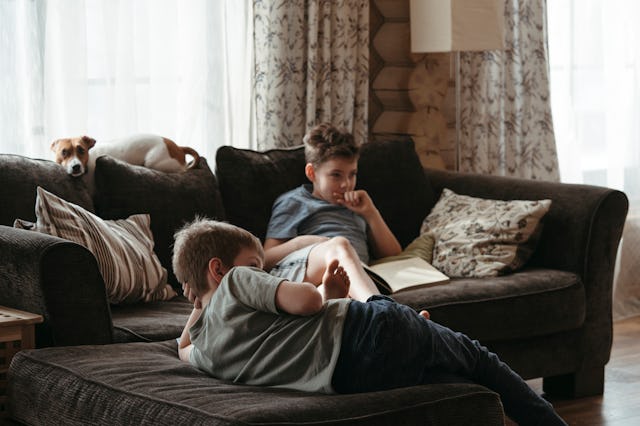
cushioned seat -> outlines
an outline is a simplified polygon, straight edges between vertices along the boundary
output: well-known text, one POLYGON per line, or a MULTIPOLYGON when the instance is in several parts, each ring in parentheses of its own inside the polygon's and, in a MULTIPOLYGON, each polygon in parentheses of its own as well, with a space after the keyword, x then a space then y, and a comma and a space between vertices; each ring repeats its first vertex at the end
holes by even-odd
MULTIPOLYGON (((543 269, 526 269, 517 274, 481 279, 454 279, 445 284, 393 294, 393 298, 418 310, 429 309, 433 320, 456 330, 461 331, 482 342, 502 340, 520 337, 536 337, 581 327, 585 317, 585 301, 584 288, 577 274, 562 271, 543 269), (474 321, 468 321, 468 317, 474 317, 474 321)), ((180 335, 193 306, 181 295, 170 302, 158 302, 129 305, 111 306, 115 342, 150 341, 167 340, 180 335)))
POLYGON ((394 425, 398 424, 503 425, 505 420, 498 395, 475 384, 454 384, 418 386, 387 391, 348 395, 331 395, 238 385, 217 380, 178 360, 176 341, 50 348, 19 352, 10 367, 8 392, 12 419, 32 425, 57 424, 151 424, 155 425, 196 424, 218 425, 259 424, 331 424, 394 425))
POLYGON ((139 341, 160 341, 179 337, 194 306, 184 296, 178 296, 169 301, 145 303, 140 303, 129 305, 112 305, 111 310, 114 332, 113 341, 120 343, 139 341))
POLYGON ((428 309, 433 320, 482 342, 542 336, 579 328, 585 321, 586 303, 584 287, 578 275, 570 272, 538 268, 524 269, 516 274, 494 277, 456 279, 442 285, 397 293, 393 296, 398 302, 407 304, 417 309, 428 309))

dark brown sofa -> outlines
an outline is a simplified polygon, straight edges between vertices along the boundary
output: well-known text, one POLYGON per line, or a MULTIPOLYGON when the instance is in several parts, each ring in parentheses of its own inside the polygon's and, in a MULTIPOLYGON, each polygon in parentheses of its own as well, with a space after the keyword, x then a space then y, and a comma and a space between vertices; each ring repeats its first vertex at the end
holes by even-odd
MULTIPOLYGON (((67 176, 54 162, 0 154, 0 304, 41 314, 46 321, 37 327, 37 346, 117 345, 52 348, 19 353, 10 367, 9 402, 14 418, 29 424, 44 424, 44 419, 58 412, 65 419, 73 418, 75 408, 46 401, 46 392, 62 392, 65 374, 82 378, 74 392, 104 390, 104 402, 82 411, 85 420, 111 410, 114 387, 123 381, 128 384, 117 391, 118 397, 136 395, 149 406, 125 398, 128 415, 133 416, 171 411, 175 404, 212 424, 307 422, 381 424, 416 423, 415 418, 429 419, 425 412, 438 413, 429 423, 438 424, 474 424, 473 411, 441 409, 448 403, 487 414, 479 424, 501 423, 501 406, 495 394, 475 385, 455 385, 409 388, 382 395, 325 396, 236 386, 209 378, 174 358, 175 342, 191 309, 182 296, 168 302, 110 307, 93 254, 73 242, 10 227, 15 218, 34 220, 35 187, 39 185, 108 219, 150 212, 157 255, 170 272, 171 237, 175 229, 198 213, 242 226, 263 239, 272 203, 277 195, 304 182, 302 149, 273 150, 263 153, 224 147, 217 152, 215 176, 204 160, 198 168, 176 176, 127 165, 106 157, 97 160, 95 197, 91 199, 81 183, 67 176), (202 411, 200 397, 185 390, 192 386, 201 386, 206 381, 211 400, 230 401, 202 411), (126 374, 152 375, 158 381, 143 386, 136 380, 126 380, 126 374), (35 412, 25 398, 42 402, 35 412), (157 364, 169 376, 155 377, 157 364), (127 360, 124 370, 115 367, 119 360, 127 360), (171 391, 170 382, 187 394, 171 391), (334 412, 321 410, 325 402, 334 412)), ((446 285, 408 291, 396 296, 397 301, 431 312, 432 319, 480 340, 525 378, 544 377, 544 390, 574 396, 601 394, 612 338, 611 301, 613 269, 628 204, 625 194, 612 189, 421 169, 411 141, 366 143, 360 160, 358 186, 367 189, 403 246, 418 235, 420 225, 445 187, 461 194, 496 199, 553 199, 537 249, 528 264, 519 272, 494 278, 454 279, 446 285)), ((180 289, 171 273, 171 283, 180 289)))

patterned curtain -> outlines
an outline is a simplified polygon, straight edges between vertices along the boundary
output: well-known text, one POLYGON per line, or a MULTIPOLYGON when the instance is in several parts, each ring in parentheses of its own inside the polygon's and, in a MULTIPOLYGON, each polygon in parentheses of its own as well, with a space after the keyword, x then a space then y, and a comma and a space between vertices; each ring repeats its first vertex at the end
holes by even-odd
POLYGON ((327 121, 350 130, 358 140, 364 141, 367 133, 367 119, 369 43, 369 0, 254 0, 255 86, 257 140, 259 149, 294 146, 302 143, 302 139, 307 130, 320 122, 327 121))
POLYGON ((559 181, 559 169, 551 113, 547 37, 546 0, 505 0, 505 30, 506 50, 485 52, 461 52, 461 94, 460 169, 464 171, 554 181, 559 181))

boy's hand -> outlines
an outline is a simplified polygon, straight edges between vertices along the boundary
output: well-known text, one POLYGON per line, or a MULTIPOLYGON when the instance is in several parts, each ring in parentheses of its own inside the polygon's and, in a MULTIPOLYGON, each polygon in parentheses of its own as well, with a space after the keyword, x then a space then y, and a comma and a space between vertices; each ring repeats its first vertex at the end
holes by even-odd
POLYGON ((325 301, 332 299, 345 298, 349 294, 350 282, 349 277, 343 267, 339 265, 339 260, 334 259, 326 270, 322 278, 323 290, 323 297, 325 301))
POLYGON ((185 282, 186 283, 182 283, 183 293, 183 294, 190 302, 194 304, 194 308, 197 309, 202 309, 202 304, 199 298, 194 295, 191 290, 189 284, 185 282))
POLYGON ((334 194, 336 197, 337 203, 342 205, 366 218, 371 212, 375 211, 375 206, 371 198, 365 190, 346 191, 341 198, 339 193, 334 194))

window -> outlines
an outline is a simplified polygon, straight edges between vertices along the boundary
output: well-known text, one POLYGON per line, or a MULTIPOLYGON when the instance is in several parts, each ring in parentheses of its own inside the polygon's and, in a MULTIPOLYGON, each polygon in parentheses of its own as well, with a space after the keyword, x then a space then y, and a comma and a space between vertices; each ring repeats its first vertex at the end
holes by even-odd
POLYGON ((593 184, 612 187, 625 191, 634 204, 640 201, 640 119, 640 29, 634 21, 640 13, 640 2, 633 0, 554 0, 548 2, 552 110, 562 177, 563 181, 593 184))
POLYGON ((250 0, 191 1, 169 0, 138 0, 134 1, 88 0, 81 2, 65 2, 38 0, 26 0, 0 3, 0 41, 4 58, 0 67, 1 88, 6 95, 0 102, 0 152, 11 152, 36 157, 51 158, 47 147, 57 138, 87 134, 101 141, 136 133, 157 133, 175 140, 178 144, 191 146, 211 160, 218 146, 226 144, 242 147, 253 147, 251 115, 252 37, 252 4, 250 0))
POLYGON ((548 2, 552 110, 562 181, 601 185, 623 190, 630 200, 630 207, 617 260, 613 302, 613 318, 618 319, 640 314, 640 286, 637 278, 640 270, 640 169, 640 29, 635 21, 640 14, 640 2, 633 0, 553 0, 548 2))

